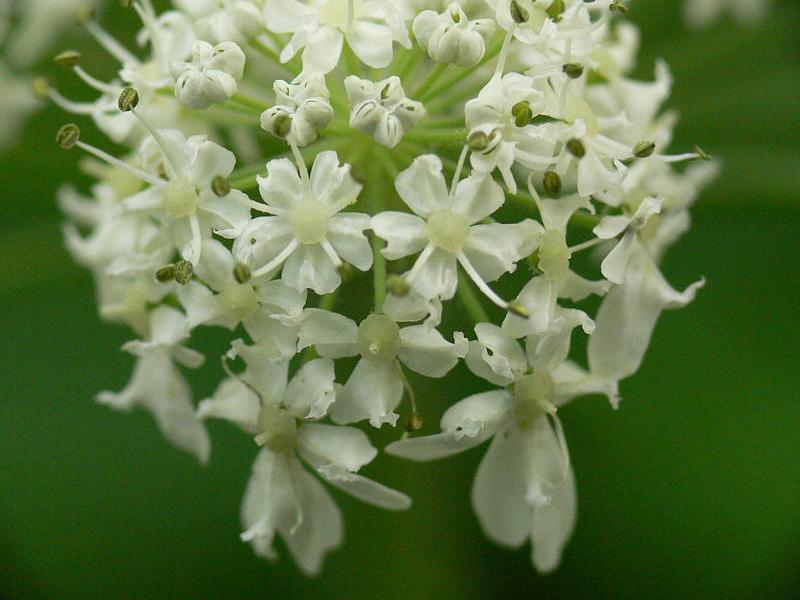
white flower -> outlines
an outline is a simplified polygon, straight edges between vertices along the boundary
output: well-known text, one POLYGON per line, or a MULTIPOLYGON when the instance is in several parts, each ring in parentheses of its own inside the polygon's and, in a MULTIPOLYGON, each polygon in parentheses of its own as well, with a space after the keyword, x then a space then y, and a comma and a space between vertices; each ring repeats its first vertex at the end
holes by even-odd
POLYGON ((536 223, 528 219, 515 224, 478 224, 501 207, 504 201, 502 190, 489 176, 471 176, 461 181, 449 193, 442 171, 441 161, 434 154, 417 157, 410 167, 398 175, 395 186, 401 198, 415 214, 384 212, 373 217, 372 226, 376 233, 389 243, 382 253, 386 258, 394 260, 421 252, 405 279, 425 298, 452 298, 457 288, 457 265, 461 264, 467 273, 493 301, 503 304, 485 285, 506 273, 515 271, 515 262, 535 250, 536 223))
POLYGON ((180 103, 190 108, 205 109, 214 104, 228 101, 237 91, 237 83, 242 79, 245 62, 245 54, 238 45, 232 42, 222 42, 215 46, 203 41, 196 41, 192 47, 192 62, 174 62, 170 64, 170 72, 175 82, 175 96, 180 103))
POLYGON ((516 73, 509 73, 503 76, 496 75, 483 87, 477 97, 467 102, 464 109, 471 145, 474 149, 470 159, 474 169, 489 174, 497 168, 510 192, 516 193, 516 184, 510 169, 515 161, 529 168, 546 167, 552 160, 553 149, 556 143, 549 126, 533 126, 530 119, 542 112, 544 96, 535 86, 535 79, 516 73), (480 145, 475 144, 479 137, 485 142, 480 145))
POLYGON ((245 0, 175 0, 175 4, 194 18, 194 26, 199 38, 216 43, 231 41, 242 44, 254 38, 263 32, 264 26, 260 2, 245 0))
POLYGON ((556 410, 575 396, 596 391, 608 391, 607 384, 594 380, 575 364, 566 360, 569 349, 569 336, 576 323, 564 322, 545 336, 527 338, 527 355, 514 339, 507 336, 496 326, 483 322, 475 327, 478 340, 471 342, 467 359, 469 367, 478 375, 506 388, 467 397, 447 410, 441 421, 442 433, 392 443, 385 449, 390 454, 421 461, 444 457, 469 449, 491 439, 491 445, 480 465, 472 488, 472 504, 484 531, 492 540, 505 546, 518 547, 531 538, 533 563, 540 572, 548 572, 556 567, 574 526, 576 503, 574 477, 560 423, 556 417, 556 410))
POLYGON ((125 200, 122 207, 130 211, 143 211, 157 217, 169 226, 174 246, 192 263, 196 264, 200 258, 203 239, 208 238, 213 230, 220 229, 239 232, 249 222, 250 214, 247 195, 237 190, 232 190, 222 198, 212 190, 211 183, 215 177, 225 178, 232 172, 236 159, 232 152, 208 140, 206 136, 193 136, 187 139, 178 130, 159 130, 156 138, 149 138, 142 151, 146 161, 154 157, 166 172, 168 180, 154 180, 151 187, 125 200))
POLYGON ((429 377, 443 377, 466 355, 467 343, 460 331, 454 333, 454 343, 450 343, 434 328, 427 324, 399 327, 391 315, 376 313, 370 314, 359 324, 337 313, 315 309, 306 309, 304 318, 300 325, 299 350, 313 345, 320 355, 331 358, 362 356, 339 395, 332 411, 332 417, 335 422, 345 424, 368 419, 373 426, 379 427, 384 423, 395 425, 398 416, 394 411, 402 399, 404 379, 399 361, 412 370, 429 377))
POLYGON ((299 321, 306 298, 306 294, 287 287, 280 281, 270 281, 265 277, 252 277, 249 268, 242 263, 238 264, 228 249, 215 239, 203 240, 203 251, 194 271, 202 282, 192 281, 177 290, 178 297, 187 313, 187 320, 190 328, 202 324, 218 324, 233 330, 240 321, 252 338, 265 343, 287 340, 282 346, 281 354, 291 358, 295 353, 296 334, 290 331, 282 331, 299 321))
POLYGON ((363 432, 353 428, 308 422, 324 416, 335 397, 333 362, 325 358, 315 359, 304 364, 291 380, 287 381, 288 361, 265 358, 258 348, 237 344, 233 350, 247 361, 248 368, 241 376, 223 381, 212 398, 201 403, 199 412, 202 416, 222 418, 232 421, 255 435, 256 441, 263 447, 256 459, 242 505, 243 541, 250 542, 258 555, 272 560, 277 557, 273 544, 275 533, 280 534, 301 570, 312 574, 320 571, 325 554, 341 544, 343 532, 340 511, 320 482, 303 467, 303 462, 323 480, 360 500, 388 510, 405 510, 412 501, 405 495, 358 474, 359 469, 373 460, 377 452, 363 432))
POLYGON ((443 12, 439 13, 429 10, 419 13, 413 21, 413 30, 417 41, 434 61, 446 63, 452 63, 461 67, 469 67, 478 63, 485 53, 486 45, 493 35, 495 27, 491 19, 480 19, 470 20, 458 2, 451 2, 443 12))
POLYGON ((304 3, 297 0, 265 0, 264 15, 266 27, 275 33, 292 33, 291 39, 281 52, 281 60, 286 62, 302 49, 303 75, 330 72, 338 63, 345 39, 359 60, 370 67, 379 68, 388 66, 393 56, 393 42, 397 41, 409 49, 412 45, 402 21, 394 17, 391 9, 392 3, 385 0, 324 0, 312 3, 304 3))
POLYGON ((419 102, 407 98, 399 78, 395 76, 376 82, 350 75, 345 80, 345 87, 352 110, 350 120, 351 127, 375 138, 377 142, 390 148, 395 147, 401 140, 404 134, 414 126, 425 114, 424 106, 419 102))
POLYGON ((288 286, 300 291, 310 288, 320 295, 330 293, 340 285, 341 279, 338 269, 343 260, 365 272, 372 266, 372 250, 363 232, 371 226, 369 216, 361 213, 339 212, 355 201, 362 187, 351 177, 349 165, 340 166, 336 152, 326 151, 317 154, 310 176, 298 174, 297 167, 287 159, 272 160, 267 165, 267 177, 259 179, 259 191, 266 205, 261 209, 273 216, 254 218, 234 242, 234 255, 253 269, 254 276, 273 273, 282 267, 282 279, 288 286))
POLYGON ((708 27, 720 18, 724 12, 729 12, 737 21, 747 24, 753 24, 762 19, 770 5, 770 0, 684 0, 683 14, 686 20, 693 28, 704 28, 708 27))
POLYGON ((120 410, 129 410, 136 405, 141 405, 153 414, 162 432, 174 445, 195 455, 201 463, 207 463, 210 452, 210 441, 202 422, 197 418, 191 399, 189 387, 174 363, 176 361, 189 368, 198 368, 203 362, 203 355, 180 344, 190 335, 183 316, 178 310, 163 305, 153 309, 150 318, 150 338, 145 341, 132 341, 125 344, 123 349, 137 356, 137 362, 130 383, 120 392, 101 392, 97 398, 99 402, 120 410))
POLYGON ((317 139, 318 132, 328 126, 333 118, 334 111, 329 101, 329 93, 323 75, 316 75, 306 79, 288 83, 282 80, 276 80, 272 86, 276 97, 276 104, 262 113, 260 120, 261 128, 272 134, 292 141, 302 148, 317 139), (288 134, 284 131, 287 121, 289 125, 288 134))

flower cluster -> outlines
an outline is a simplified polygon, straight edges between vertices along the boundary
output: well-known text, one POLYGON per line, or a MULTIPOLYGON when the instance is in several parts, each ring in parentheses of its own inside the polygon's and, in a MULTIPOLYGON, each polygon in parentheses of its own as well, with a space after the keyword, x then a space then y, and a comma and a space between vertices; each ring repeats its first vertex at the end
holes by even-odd
POLYGON ((206 463, 212 447, 203 420, 220 417, 238 426, 260 446, 242 504, 242 537, 261 556, 274 559, 277 534, 304 572, 318 573, 327 552, 342 542, 342 518, 325 485, 387 510, 407 509, 410 497, 358 473, 378 455, 365 432, 382 426, 401 430, 386 452, 417 461, 439 459, 489 442, 471 491, 474 509, 486 535, 503 546, 518 547, 530 539, 533 565, 543 573, 556 567, 575 523, 575 477, 558 411, 573 399, 599 393, 618 406, 618 382, 638 370, 660 312, 689 304, 703 280, 677 292, 659 271, 659 258, 689 227, 689 207, 716 169, 702 150, 668 155, 675 114, 661 111, 672 84, 668 67, 659 61, 653 82, 631 79, 639 38, 617 0, 175 0, 174 9, 157 15, 149 0, 127 2, 143 24, 137 53, 89 20, 85 27, 120 68, 112 81, 100 81, 82 69, 79 53, 66 50, 56 60, 98 92, 95 102, 72 102, 50 87, 47 95, 66 110, 89 119, 125 151, 115 156, 82 139, 78 124, 67 124, 56 135, 59 145, 89 153, 82 167, 97 180, 87 194, 65 186, 58 201, 70 220, 64 230, 69 251, 95 278, 101 317, 128 325, 137 337, 122 348, 137 358, 131 382, 119 393, 102 392, 97 400, 117 409, 145 408, 171 442, 206 463), (185 370, 200 368, 205 356, 188 347, 194 329, 211 326, 227 327, 233 340, 221 360, 225 375, 212 397, 193 402, 185 370), (422 381, 469 370, 474 392, 446 409, 438 432, 418 435, 430 407, 416 400, 422 381), (586 362, 580 365, 570 347, 576 333, 588 340, 586 362), (375 297, 360 303, 363 279, 371 279, 375 297))

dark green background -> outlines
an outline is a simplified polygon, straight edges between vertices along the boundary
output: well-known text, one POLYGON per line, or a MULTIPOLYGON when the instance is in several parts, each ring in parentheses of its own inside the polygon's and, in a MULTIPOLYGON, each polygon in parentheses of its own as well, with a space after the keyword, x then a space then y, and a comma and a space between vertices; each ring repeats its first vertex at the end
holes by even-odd
MULTIPOLYGON (((0 540, 0 597, 25 598, 149 597, 386 598, 763 598, 796 597, 800 590, 800 406, 798 390, 798 331, 800 196, 800 11, 795 1, 778 2, 766 24, 746 30, 725 22, 702 34, 688 33, 680 21, 676 1, 634 3, 630 16, 644 31, 640 74, 651 73, 655 56, 664 56, 672 66, 676 81, 671 105, 682 113, 675 148, 699 144, 723 159, 724 173, 694 209, 695 226, 665 259, 664 271, 679 289, 703 274, 709 281, 690 308, 663 315, 640 373, 622 384, 624 403, 616 414, 599 397, 578 401, 562 410, 579 487, 579 522, 560 569, 549 577, 535 575, 527 550, 507 551, 486 542, 469 507, 468 489, 483 448, 436 464, 415 465, 383 455, 364 472, 412 494, 416 505, 406 514, 387 514, 335 494, 346 515, 346 545, 329 557, 321 578, 303 579, 285 554, 277 564, 262 563, 239 539, 238 508, 255 451, 252 440, 225 424, 211 423, 214 452, 206 470, 166 444, 145 412, 121 415, 92 403, 98 389, 120 389, 128 380, 132 360, 118 350, 128 332, 97 320, 90 275, 73 265, 62 249, 54 191, 60 182, 74 177, 77 155, 60 153, 52 142, 55 129, 68 117, 50 108, 29 124, 20 146, 0 156, 0 540)), ((468 392, 474 380, 464 377, 460 390, 432 386, 418 391, 430 416, 468 392)), ((110 1, 106 20, 115 31, 131 31, 133 17, 110 1)), ((209 392, 220 375, 212 365, 197 384, 198 398, 209 392)), ((197 348, 216 348, 223 338, 213 331, 192 341, 197 348)), ((78 32, 67 45, 91 47, 78 32)), ((436 418, 428 418, 425 431, 434 431, 436 418)), ((384 431, 377 439, 383 445, 393 434, 384 431)))

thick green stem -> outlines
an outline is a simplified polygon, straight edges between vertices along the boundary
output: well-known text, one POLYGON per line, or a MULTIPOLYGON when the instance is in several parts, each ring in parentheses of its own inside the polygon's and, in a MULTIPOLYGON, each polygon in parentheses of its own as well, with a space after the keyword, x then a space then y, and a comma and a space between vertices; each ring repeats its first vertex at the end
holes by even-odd
POLYGON ((232 96, 230 100, 240 105, 254 110, 261 113, 270 107, 267 103, 255 98, 254 98, 238 92, 232 96))
POLYGON ((448 67, 447 63, 437 63, 431 70, 426 78, 418 88, 413 93, 412 97, 423 102, 429 98, 430 94, 428 93, 431 89, 431 88, 441 76, 448 67))
MULTIPOLYGON (((381 312, 386 293, 386 260, 382 254, 383 242, 373 231, 372 238, 372 246, 374 258, 373 269, 374 307, 375 312, 381 312)), ((372 215, 380 213, 384 208, 384 183, 388 178, 382 176, 380 163, 370 160, 367 183, 372 215)), ((394 181, 392 177, 387 181, 394 181)))
POLYGON ((442 92, 447 90, 451 90, 465 79, 476 72, 484 65, 490 61, 501 52, 503 41, 503 36, 498 36, 494 41, 481 60, 474 66, 467 69, 463 69, 444 79, 429 92, 428 97, 435 97, 442 92))

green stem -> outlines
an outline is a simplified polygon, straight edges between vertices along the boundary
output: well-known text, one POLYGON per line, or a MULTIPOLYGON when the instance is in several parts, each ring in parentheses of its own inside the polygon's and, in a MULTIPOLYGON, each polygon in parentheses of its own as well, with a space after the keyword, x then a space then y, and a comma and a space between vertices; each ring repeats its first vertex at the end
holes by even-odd
MULTIPOLYGON (((383 241, 373 232, 371 240, 374 258, 373 271, 374 309, 376 313, 381 312, 386 293, 386 260, 382 253, 383 241)), ((381 176, 381 170, 378 162, 370 161, 369 172, 367 183, 371 210, 373 215, 381 212, 384 208, 383 186, 379 185, 386 179, 381 176)))
POLYGON ((489 317, 483 305, 474 290, 472 281, 462 272, 459 269, 457 293, 460 301, 475 323, 489 322, 489 317))
POLYGON ((256 38, 251 40, 250 44, 252 48, 264 56, 270 59, 280 68, 289 75, 293 75, 289 67, 280 61, 279 51, 273 49, 263 42, 256 38))
POLYGON ((461 146, 466 142, 467 136, 467 130, 463 128, 447 130, 436 129, 418 130, 412 130, 406 133, 404 137, 410 141, 415 142, 435 144, 452 144, 461 146))
POLYGON ((260 113, 266 110, 269 106, 268 104, 256 98, 251 97, 238 92, 232 96, 230 100, 241 105, 255 110, 260 113))
POLYGON ((431 70, 426 78, 422 83, 414 92, 412 97, 422 102, 426 101, 429 96, 428 92, 432 89, 431 88, 441 76, 448 67, 447 63, 437 63, 431 70))

